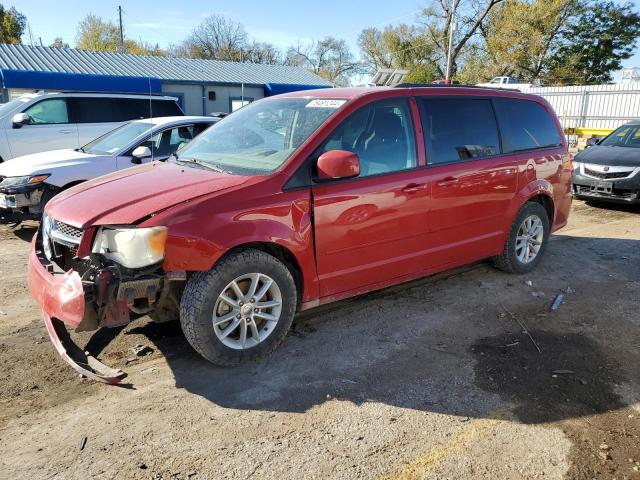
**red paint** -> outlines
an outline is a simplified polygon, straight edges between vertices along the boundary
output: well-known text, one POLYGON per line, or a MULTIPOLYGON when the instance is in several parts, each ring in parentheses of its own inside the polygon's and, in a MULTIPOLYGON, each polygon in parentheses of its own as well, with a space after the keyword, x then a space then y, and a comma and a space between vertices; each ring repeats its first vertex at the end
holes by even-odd
POLYGON ((81 279, 77 272, 71 271, 61 275, 53 275, 47 271, 39 259, 35 249, 36 236, 32 241, 32 248, 29 256, 28 283, 31 293, 35 300, 49 316, 57 318, 74 327, 80 324, 84 316, 85 302, 81 279))
MULTIPOLYGON (((278 171, 268 176, 242 177, 168 164, 152 164, 131 168, 79 185, 55 198, 46 209, 50 216, 85 229, 114 224, 163 225, 169 229, 163 268, 167 272, 187 272, 211 269, 230 248, 257 243, 276 244, 289 251, 302 275, 302 309, 341 299, 495 255, 502 250, 508 229, 521 206, 534 196, 545 195, 555 209, 551 224, 554 231, 566 224, 571 202, 570 182, 571 164, 566 145, 529 153, 510 154, 443 165, 428 165, 418 108, 413 97, 424 95, 522 98, 538 102, 551 111, 545 100, 516 92, 447 87, 420 88, 368 88, 330 89, 290 93, 288 97, 341 98, 350 100, 295 152, 278 171), (348 115, 369 102, 395 97, 410 98, 419 166, 411 170, 375 176, 317 183, 311 187, 283 190, 288 181, 320 144, 348 115)), ((31 291, 48 313, 74 325, 78 315, 66 316, 66 300, 57 294, 46 296, 42 291, 61 282, 42 269, 32 252, 29 275, 31 291)), ((338 154, 333 152, 325 169, 334 176, 343 176, 355 168, 353 162, 339 160, 344 164, 336 167, 338 154)), ((92 230, 85 235, 85 242, 91 242, 92 230)), ((83 243, 81 250, 87 252, 90 245, 83 243)))

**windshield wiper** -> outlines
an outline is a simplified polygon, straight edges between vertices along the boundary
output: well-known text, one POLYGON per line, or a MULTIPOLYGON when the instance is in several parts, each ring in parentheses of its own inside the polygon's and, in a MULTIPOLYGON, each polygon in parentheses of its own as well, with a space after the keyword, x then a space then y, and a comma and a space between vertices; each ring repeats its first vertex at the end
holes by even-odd
POLYGON ((176 154, 174 157, 175 161, 180 164, 194 164, 207 169, 220 173, 224 173, 229 174, 230 172, 224 170, 218 166, 214 164, 207 163, 194 158, 180 158, 180 160, 176 154))

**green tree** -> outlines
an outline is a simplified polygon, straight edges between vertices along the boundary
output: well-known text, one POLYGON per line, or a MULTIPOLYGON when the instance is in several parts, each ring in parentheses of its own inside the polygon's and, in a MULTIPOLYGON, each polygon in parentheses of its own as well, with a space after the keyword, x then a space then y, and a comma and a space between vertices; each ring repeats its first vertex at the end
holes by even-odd
POLYGON ((479 31, 488 20, 490 14, 503 0, 457 0, 456 5, 455 16, 453 10, 453 3, 449 0, 433 0, 432 5, 424 9, 418 18, 418 23, 424 26, 425 30, 433 45, 435 55, 440 71, 444 73, 446 69, 447 58, 449 53, 449 39, 451 30, 453 29, 453 39, 451 49, 452 72, 455 76, 466 49, 475 44, 479 31))
POLYGON ((159 43, 154 45, 144 41, 136 41, 129 39, 125 39, 124 44, 124 50, 126 53, 139 55, 154 56, 166 56, 167 52, 159 47, 159 43))
POLYGON ((106 21, 95 15, 89 14, 79 23, 76 41, 76 47, 83 50, 100 51, 118 51, 120 44, 120 36, 119 29, 112 21, 106 21))
POLYGON ((507 0, 492 12, 487 23, 481 29, 485 44, 484 49, 486 59, 484 76, 485 80, 497 75, 514 75, 521 81, 534 81, 543 76, 556 52, 566 35, 569 21, 578 11, 577 0, 507 0))
POLYGON ((26 17, 22 13, 18 12, 14 6, 7 10, 0 3, 0 43, 11 44, 20 44, 22 35, 24 33, 27 23, 26 17))
POLYGON ((599 1, 595 0, 583 5, 579 14, 570 22, 563 41, 550 62, 548 75, 550 82, 566 84, 599 84, 613 81, 611 73, 622 68, 622 61, 633 56, 637 40, 640 36, 640 15, 635 12, 631 3, 618 5, 611 1, 599 1))
POLYGON ((158 44, 154 45, 141 40, 137 41, 125 38, 123 47, 121 49, 120 40, 120 32, 118 27, 112 21, 106 21, 95 15, 89 14, 79 23, 76 41, 76 47, 82 50, 120 52, 141 55, 153 55, 157 56, 165 55, 168 53, 161 49, 158 44))
POLYGON ((387 68, 404 69, 410 71, 405 81, 415 83, 428 83, 442 76, 435 57, 433 43, 421 30, 418 26, 401 24, 395 27, 389 26, 382 31, 375 28, 364 29, 359 36, 358 43, 360 48, 364 66, 370 73, 374 73, 380 68, 387 68))

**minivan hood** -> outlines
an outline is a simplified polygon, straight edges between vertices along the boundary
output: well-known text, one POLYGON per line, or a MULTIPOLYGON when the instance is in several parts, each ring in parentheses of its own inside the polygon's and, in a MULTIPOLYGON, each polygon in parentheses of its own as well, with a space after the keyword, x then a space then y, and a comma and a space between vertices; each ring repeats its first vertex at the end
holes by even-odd
POLYGON ((149 215, 202 195, 215 193, 244 183, 251 177, 237 176, 169 163, 153 162, 102 176, 71 188, 54 197, 47 205, 46 213, 52 217, 79 228, 86 228, 92 225, 117 225, 132 224, 149 215))
POLYGON ((612 166, 625 166, 636 167, 640 166, 640 148, 630 147, 609 146, 599 145, 594 145, 578 153, 574 160, 578 162, 612 166))
POLYGON ((51 173, 50 170, 65 167, 69 167, 94 160, 99 156, 69 149, 48 151, 16 157, 0 164, 0 176, 10 177, 31 175, 45 173, 51 173))

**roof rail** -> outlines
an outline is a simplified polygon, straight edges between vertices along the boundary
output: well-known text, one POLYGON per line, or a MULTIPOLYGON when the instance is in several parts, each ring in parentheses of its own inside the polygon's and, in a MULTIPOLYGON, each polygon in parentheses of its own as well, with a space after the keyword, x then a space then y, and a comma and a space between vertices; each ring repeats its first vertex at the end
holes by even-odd
POLYGON ((164 92, 137 92, 103 91, 81 90, 49 90, 41 89, 34 93, 35 95, 56 94, 62 93, 65 94, 92 94, 115 95, 123 95, 155 97, 169 97, 176 98, 175 95, 168 94, 164 92))
POLYGON ((490 90, 507 91, 520 92, 521 94, 521 89, 512 88, 508 88, 490 87, 473 85, 459 84, 443 84, 421 83, 402 83, 397 85, 393 86, 393 88, 462 88, 483 89, 490 90))

